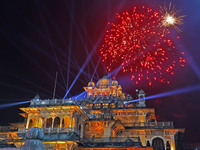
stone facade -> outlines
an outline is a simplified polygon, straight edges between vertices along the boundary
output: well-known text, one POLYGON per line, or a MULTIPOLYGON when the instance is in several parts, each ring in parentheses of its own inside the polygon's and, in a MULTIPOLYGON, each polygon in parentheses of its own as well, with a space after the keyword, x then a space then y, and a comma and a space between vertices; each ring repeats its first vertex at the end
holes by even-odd
POLYGON ((43 145, 42 141, 44 137, 44 132, 42 132, 40 128, 34 127, 35 128, 31 128, 26 134, 26 139, 24 145, 23 144, 20 148, 20 150, 46 150, 43 146, 43 145))
POLYGON ((87 93, 87 97, 76 100, 72 99, 64 99, 42 100, 36 97, 32 100, 29 107, 20 109, 25 113, 19 114, 25 117, 26 122, 23 124, 12 124, 13 126, 3 130, 4 126, 0 128, 0 139, 4 140, 3 144, 14 144, 17 148, 21 148, 21 150, 29 144, 31 140, 27 140, 26 134, 31 132, 34 127, 38 127, 44 135, 41 139, 37 141, 41 147, 47 150, 69 150, 78 149, 91 150, 95 149, 102 150, 107 149, 114 150, 118 149, 129 150, 133 149, 144 150, 158 149, 163 150, 173 150, 178 149, 177 143, 180 133, 184 133, 184 129, 175 129, 172 122, 157 122, 155 115, 155 110, 152 108, 146 108, 145 99, 145 94, 143 90, 140 90, 137 95, 138 102, 132 102, 133 98, 130 95, 123 93, 122 88, 117 81, 108 77, 104 77, 95 84, 94 82, 89 82, 87 87, 83 87, 87 93))

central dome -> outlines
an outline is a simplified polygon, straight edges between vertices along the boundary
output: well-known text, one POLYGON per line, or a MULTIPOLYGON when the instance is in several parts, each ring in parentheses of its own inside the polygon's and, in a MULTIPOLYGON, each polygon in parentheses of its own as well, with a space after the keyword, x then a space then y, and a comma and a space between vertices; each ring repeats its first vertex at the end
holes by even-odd
POLYGON ((104 76, 104 77, 100 79, 97 83, 97 86, 100 87, 106 87, 111 85, 112 79, 110 77, 106 76, 104 76))

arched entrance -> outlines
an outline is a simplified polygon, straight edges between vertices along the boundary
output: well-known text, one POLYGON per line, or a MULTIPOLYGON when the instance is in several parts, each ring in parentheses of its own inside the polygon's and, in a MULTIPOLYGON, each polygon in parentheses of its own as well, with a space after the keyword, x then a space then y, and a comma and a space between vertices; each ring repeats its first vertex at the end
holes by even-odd
POLYGON ((31 128, 36 127, 37 123, 37 119, 35 118, 31 118, 29 122, 29 124, 28 128, 31 128))
POLYGON ((46 128, 52 128, 52 118, 50 116, 48 119, 47 117, 46 128))
POLYGON ((55 128, 59 128, 60 126, 60 118, 58 117, 57 116, 54 120, 54 126, 55 128))
POLYGON ((38 121, 38 128, 44 128, 45 126, 45 118, 44 117, 40 117, 38 121))
POLYGON ((154 150, 165 150, 165 147, 163 139, 156 137, 158 138, 153 139, 152 144, 154 150))

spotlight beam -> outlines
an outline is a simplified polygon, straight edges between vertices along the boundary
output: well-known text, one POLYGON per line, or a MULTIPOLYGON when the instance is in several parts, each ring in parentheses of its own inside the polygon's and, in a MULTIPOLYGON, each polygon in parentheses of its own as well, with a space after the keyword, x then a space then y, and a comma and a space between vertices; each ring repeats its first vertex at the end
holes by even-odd
MULTIPOLYGON (((80 70, 80 68, 81 68, 76 59, 74 59, 73 65, 75 61, 77 63, 71 67, 73 67, 78 70, 80 70), (75 65, 76 65, 76 66, 75 67, 75 65)), ((86 80, 87 81, 88 81, 88 77, 91 76, 90 73, 88 73, 83 70, 82 74, 83 74, 86 80)))
MULTIPOLYGON (((51 23, 54 27, 57 33, 60 37, 64 44, 65 44, 66 48, 68 48, 67 43, 66 45, 66 41, 62 35, 61 32, 55 22, 54 20, 53 22, 51 15, 48 10, 44 5, 42 5, 47 16, 47 19, 48 17, 51 23)), ((62 53, 66 55, 64 56, 68 56, 64 53, 62 53)))
MULTIPOLYGON (((3 70, 2 72, 6 73, 6 74, 16 78, 25 82, 26 83, 27 83, 37 88, 38 88, 43 91, 51 95, 52 95, 52 92, 51 92, 47 90, 32 82, 25 79, 21 78, 18 76, 7 71, 3 70)), ((60 95, 59 97, 61 97, 60 95)))
MULTIPOLYGON (((44 70, 38 62, 34 60, 31 56, 24 52, 22 48, 18 45, 17 44, 15 40, 11 39, 10 38, 7 34, 3 33, 5 32, 0 29, 0 33, 6 37, 17 49, 18 47, 19 52, 20 51, 33 62, 33 64, 37 66, 39 69, 40 67, 40 70, 46 74, 50 79, 54 81, 54 79, 51 75, 50 76, 48 72, 44 70)), ((58 83, 59 87, 63 89, 64 91, 65 89, 65 87, 64 89, 62 85, 58 83)))
MULTIPOLYGON (((43 34, 42 33, 39 29, 32 24, 30 20, 26 17, 19 11, 14 7, 13 8, 12 4, 8 4, 8 5, 12 11, 20 16, 20 17, 27 22, 24 23, 26 23, 37 33, 42 37, 45 39, 43 40, 47 40, 48 37, 47 37, 43 34), (13 11, 14 9, 16 12, 13 11)), ((65 53, 61 50, 55 45, 54 45, 56 49, 59 49, 58 53, 59 51, 63 56, 67 54, 65 53)))
POLYGON ((88 63, 94 53, 100 42, 100 38, 101 40, 103 36, 103 31, 101 35, 100 36, 100 37, 94 46, 86 60, 82 66, 79 72, 72 83, 70 87, 66 93, 64 97, 65 99, 66 97, 73 86, 76 82, 79 77, 82 73, 82 72, 88 63))
MULTIPOLYGON (((15 90, 24 92, 32 94, 36 94, 36 92, 34 92, 26 88, 21 87, 14 85, 13 85, 6 83, 1 82, 0 85, 10 88, 15 89, 15 90)), ((42 94, 41 93, 42 96, 47 97, 50 95, 42 94)))
POLYGON ((116 101, 112 96, 111 99, 113 99, 116 103, 116 101))
POLYGON ((186 48, 185 48, 183 43, 179 43, 176 41, 175 40, 177 46, 178 45, 180 48, 181 49, 183 50, 187 58, 192 58, 192 59, 190 62, 188 59, 189 64, 200 80, 200 69, 197 64, 193 57, 192 56, 186 48))
MULTIPOLYGON (((83 81, 80 77, 78 80, 85 85, 87 85, 87 82, 83 81)), ((74 76, 75 78, 76 76, 76 74, 72 72, 69 73, 74 76)))
POLYGON ((77 95, 72 97, 72 99, 73 97, 76 101, 77 99, 78 98, 87 92, 85 91, 77 95))
MULTIPOLYGON (((93 80, 94 76, 97 71, 97 69, 101 60, 101 58, 99 58, 99 59, 96 66, 94 70, 94 72, 92 76, 91 80, 93 80)), ((98 75, 98 74, 97 73, 97 75, 98 75)), ((99 78, 99 77, 98 76, 98 78, 99 78)))
POLYGON ((195 92, 200 90, 200 85, 195 85, 193 86, 187 87, 179 89, 166 92, 150 96, 146 97, 142 99, 138 99, 126 102, 124 102, 125 104, 128 103, 135 102, 143 100, 147 100, 157 98, 165 97, 179 94, 183 94, 191 92, 195 92))
POLYGON ((100 97, 100 94, 93 103, 94 105, 96 102, 100 97))
POLYGON ((119 67, 114 70, 110 73, 109 72, 109 77, 114 76, 116 76, 119 72, 121 70, 122 66, 120 65, 119 67))
POLYGON ((54 48, 55 43, 54 45, 53 42, 51 38, 49 37, 51 37, 48 29, 46 24, 44 20, 45 20, 45 19, 42 14, 40 8, 39 10, 37 6, 37 9, 40 15, 39 15, 45 29, 48 39, 48 41, 51 46, 51 50, 52 50, 55 57, 55 58, 59 71, 61 74, 62 79, 64 83, 65 86, 66 84, 63 74, 62 69, 61 69, 59 61, 54 48))
MULTIPOLYGON (((87 56, 89 53, 87 46, 84 44, 87 42, 83 40, 86 39, 89 39, 90 44, 91 42, 91 41, 87 35, 87 33, 85 27, 85 23, 83 23, 84 25, 83 32, 84 30, 85 38, 83 39, 84 38, 80 35, 82 34, 78 34, 81 41, 83 45, 85 50, 86 50, 87 56)), ((77 24, 72 16, 71 14, 71 19, 74 26, 76 30, 80 33, 80 30, 77 24)), ((94 70, 95 68, 95 66, 92 60, 90 60, 91 64, 93 68, 94 70)), ((89 76, 87 76, 89 80, 90 78, 89 70, 89 65, 87 65, 88 67, 88 74, 89 76)), ((96 71, 97 76, 99 76, 97 73, 96 71)), ((82 19, 77 19, 80 20, 82 19)), ((70 11, 69 13, 71 13, 70 11)))
POLYGON ((66 91, 68 91, 69 85, 69 78, 70 66, 71 56, 71 52, 72 38, 73 40, 72 36, 72 32, 73 28, 72 19, 71 20, 74 9, 73 11, 73 5, 72 3, 71 10, 72 11, 70 20, 71 22, 70 23, 70 27, 69 40, 68 55, 68 62, 67 67, 68 65, 67 72, 67 80, 66 91))
POLYGON ((71 22, 70 24, 70 28, 69 41, 68 54, 68 62, 67 67, 68 65, 67 72, 67 81, 66 90, 68 90, 69 86, 69 77, 70 67, 71 55, 71 51, 72 37, 72 33, 73 27, 71 22))
MULTIPOLYGON (((88 39, 89 39, 89 40, 90 44, 91 42, 92 44, 91 39, 90 40, 89 37, 87 35, 86 27, 85 26, 85 22, 84 24, 84 29, 85 39, 88 39)), ((84 45, 84 47, 88 56, 89 52, 87 46, 84 45)), ((92 66, 94 70, 95 70, 95 66, 92 60, 90 60, 92 66)), ((99 76, 97 72, 95 71, 95 72, 97 76, 98 79, 99 77, 99 76)), ((84 44, 83 38, 81 38, 82 43, 84 44)), ((90 72, 89 69, 89 64, 88 67, 88 74, 90 72)), ((86 40, 85 43, 87 43, 86 40)), ((94 77, 94 76, 93 75, 93 77, 94 77)), ((89 79, 90 79, 90 78, 89 77, 89 79)))
POLYGON ((4 109, 10 107, 19 105, 29 103, 32 101, 23 101, 23 102, 9 103, 0 105, 0 109, 4 109))
MULTIPOLYGON (((30 23, 30 20, 29 20, 18 11, 17 10, 17 14, 22 18, 27 21, 26 23, 32 27, 30 28, 32 28, 46 40, 47 40, 46 36, 44 34, 40 34, 43 33, 37 29, 34 25, 30 23)), ((40 53, 41 52, 50 58, 51 58, 51 60, 55 61, 48 53, 39 47, 38 48, 35 44, 31 43, 33 44, 30 43, 30 41, 27 41, 27 38, 25 38, 20 35, 23 40, 22 41, 26 40, 24 41, 26 41, 26 45, 28 43, 32 45, 30 46, 32 46, 36 48, 36 51, 37 49, 40 53)), ((56 49, 59 49, 58 53, 59 52, 61 52, 63 51, 59 51, 61 50, 59 48, 55 46, 56 49)), ((65 53, 62 53, 63 56, 65 53)), ((20 34, 19 32, 18 34, 20 34)), ((60 84, 59 85, 60 87, 60 84)))
MULTIPOLYGON (((13 43, 13 45, 15 45, 15 47, 17 47, 23 54, 26 55, 27 57, 29 57, 32 62, 34 62, 34 64, 36 64, 46 75, 49 76, 50 79, 54 81, 54 78, 48 74, 48 72, 47 71, 46 72, 44 68, 42 68, 38 63, 36 63, 36 61, 31 56, 28 56, 28 54, 27 54, 23 51, 23 49, 19 46, 16 44, 17 42, 16 41, 19 40, 21 42, 21 41, 24 41, 25 44, 35 48, 35 50, 39 51, 40 52, 43 53, 45 56, 49 57, 51 60, 56 61, 52 58, 52 56, 51 56, 46 52, 44 50, 29 41, 29 40, 27 40, 28 39, 22 36, 22 35, 20 35, 20 33, 18 33, 12 27, 6 24, 5 24, 6 26, 15 31, 14 32, 16 32, 17 37, 15 39, 12 39, 10 38, 11 36, 10 35, 12 35, 12 37, 15 37, 13 36, 13 33, 10 33, 10 34, 7 32, 6 34, 5 31, 4 31, 0 29, 0 33, 5 36, 10 42, 13 43), (19 39, 23 39, 23 40, 19 40, 19 39), (9 35, 7 35, 8 33, 9 35), (19 38, 20 37, 20 38, 19 38), (48 74, 48 75, 47 75, 48 74)), ((59 82, 58 85, 60 88, 65 89, 64 87, 62 87, 62 85, 59 82)), ((1 21, 1 23, 3 23, 4 24, 4 22, 1 21)))

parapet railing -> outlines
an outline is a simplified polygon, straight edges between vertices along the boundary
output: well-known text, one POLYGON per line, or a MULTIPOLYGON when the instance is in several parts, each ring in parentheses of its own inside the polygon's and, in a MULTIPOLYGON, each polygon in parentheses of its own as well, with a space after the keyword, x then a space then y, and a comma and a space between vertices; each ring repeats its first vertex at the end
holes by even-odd
POLYGON ((140 122, 136 123, 138 122, 135 122, 131 123, 124 123, 122 124, 126 127, 141 128, 139 127, 144 128, 173 128, 174 127, 173 122, 148 122, 150 123, 144 122, 140 122))
POLYGON ((75 105, 75 101, 72 99, 52 99, 42 100, 38 99, 34 99, 32 100, 31 101, 30 106, 39 106, 54 105, 75 105))
MULTIPOLYGON (((52 134, 67 133, 74 132, 79 135, 79 132, 76 128, 72 127, 64 127, 60 128, 41 128, 41 129, 44 133, 45 134, 52 134)), ((31 129, 27 128, 23 128, 25 129, 18 129, 18 133, 25 133, 29 131, 31 129)))
MULTIPOLYGON (((87 109, 85 110, 90 109, 95 109, 93 110, 98 109, 96 110, 101 109, 122 109, 127 108, 125 109, 130 108, 137 108, 136 105, 131 104, 121 105, 123 104, 119 105, 109 105, 101 104, 103 105, 99 104, 95 104, 92 106, 86 106, 88 105, 84 106, 83 105, 83 109, 87 109)), ((82 105, 81 103, 80 105, 82 105)))
POLYGON ((80 139, 81 142, 86 143, 112 143, 127 142, 140 142, 140 141, 139 137, 94 137, 90 138, 84 138, 80 139))
POLYGON ((13 126, 0 126, 0 132, 14 131, 17 131, 17 128, 13 126))
POLYGON ((11 138, 13 139, 5 139, 1 141, 0 140, 0 144, 5 144, 9 142, 23 142, 25 140, 21 139, 15 139, 11 138))

